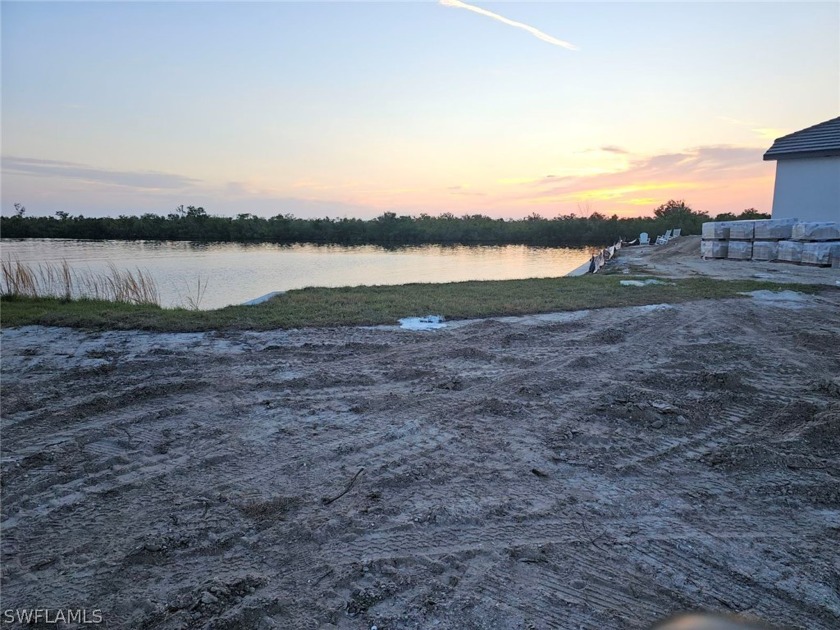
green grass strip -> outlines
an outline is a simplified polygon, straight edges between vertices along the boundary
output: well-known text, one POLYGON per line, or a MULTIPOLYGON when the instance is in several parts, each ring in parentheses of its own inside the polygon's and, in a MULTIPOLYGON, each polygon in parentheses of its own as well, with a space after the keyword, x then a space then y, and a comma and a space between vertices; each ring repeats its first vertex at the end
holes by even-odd
POLYGON ((0 297, 0 326, 7 327, 37 324, 99 330, 124 330, 128 329, 176 332, 215 330, 255 330, 386 324, 396 324, 399 318, 439 314, 450 320, 515 315, 739 297, 739 293, 761 289, 777 291, 787 289, 808 293, 836 290, 817 285, 788 285, 763 281, 698 278, 667 280, 668 284, 647 285, 642 287, 620 286, 619 282, 633 276, 588 276, 539 279, 327 288, 309 288, 290 291, 257 306, 231 306, 216 310, 198 311, 87 300, 65 301, 57 299, 0 297))

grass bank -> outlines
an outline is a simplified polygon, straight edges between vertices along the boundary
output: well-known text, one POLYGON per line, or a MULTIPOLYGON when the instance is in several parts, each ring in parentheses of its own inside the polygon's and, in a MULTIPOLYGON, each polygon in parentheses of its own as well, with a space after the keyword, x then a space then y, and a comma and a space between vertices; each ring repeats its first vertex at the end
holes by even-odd
MULTIPOLYGON (((748 280, 725 281, 706 278, 679 279, 663 284, 629 287, 619 284, 629 276, 590 276, 541 279, 329 288, 312 288, 290 291, 257 306, 232 306, 215 310, 201 311, 91 300, 63 300, 51 298, 0 298, 0 324, 5 327, 37 324, 95 329, 134 329, 174 332, 213 330, 259 330, 285 328, 394 324, 402 317, 440 314, 449 319, 459 319, 565 311, 736 297, 742 292, 762 289, 775 290, 792 289, 790 285, 748 280)), ((796 285, 795 290, 810 293, 825 291, 825 287, 813 285, 796 285)))

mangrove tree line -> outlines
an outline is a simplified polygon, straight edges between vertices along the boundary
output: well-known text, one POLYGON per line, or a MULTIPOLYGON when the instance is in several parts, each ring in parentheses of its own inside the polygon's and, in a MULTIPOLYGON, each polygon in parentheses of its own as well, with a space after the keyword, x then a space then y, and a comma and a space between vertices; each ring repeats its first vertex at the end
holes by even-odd
MULTIPOLYGON (((629 241, 645 231, 653 238, 669 229, 681 228, 684 235, 699 234, 703 222, 712 220, 707 213, 693 210, 682 201, 671 200, 655 209, 652 217, 629 218, 607 217, 596 212, 586 217, 568 215, 546 218, 533 214, 523 219, 495 219, 478 214, 457 217, 449 213, 438 215, 400 216, 390 211, 370 220, 351 218, 324 218, 304 219, 285 214, 264 218, 249 214, 239 214, 236 218, 210 215, 201 207, 181 206, 165 216, 153 214, 98 218, 91 218, 59 211, 52 217, 26 217, 25 208, 17 203, 15 215, 0 218, 0 236, 11 238, 43 238, 143 240, 180 240, 214 242, 257 242, 334 244, 351 245, 370 244, 388 246, 431 244, 567 246, 604 245, 615 242, 620 237, 629 241)), ((718 215, 715 220, 742 218, 770 218, 750 208, 739 214, 718 215)))

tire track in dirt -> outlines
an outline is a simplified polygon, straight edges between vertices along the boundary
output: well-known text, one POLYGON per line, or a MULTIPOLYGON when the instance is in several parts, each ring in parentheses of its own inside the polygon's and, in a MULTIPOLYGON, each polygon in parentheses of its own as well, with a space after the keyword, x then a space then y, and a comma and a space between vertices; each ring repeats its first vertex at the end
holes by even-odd
MULTIPOLYGON (((801 596, 787 592, 773 585, 769 586, 760 584, 744 571, 734 571, 722 560, 717 560, 713 551, 702 545, 689 555, 680 550, 680 543, 672 541, 651 540, 644 542, 644 554, 642 560, 661 574, 678 573, 687 581, 694 583, 702 594, 712 598, 731 612, 751 611, 778 622, 795 624, 797 616, 790 611, 808 612, 811 619, 834 615, 839 620, 837 608, 825 606, 816 611, 814 606, 802 602, 801 596)), ((814 622, 807 627, 815 630, 832 630, 832 626, 814 622)), ((769 545, 782 543, 773 536, 763 542, 769 545)))
POLYGON ((4 382, 11 385, 13 407, 3 420, 3 516, 11 525, 2 540, 4 602, 95 600, 130 628, 249 624, 270 617, 279 628, 323 624, 359 627, 475 627, 642 628, 671 611, 691 609, 743 610, 808 630, 839 627, 835 567, 837 496, 831 488, 833 422, 805 403, 782 414, 781 403, 810 400, 821 408, 832 402, 836 363, 820 355, 807 365, 800 357, 836 341, 839 293, 825 309, 805 312, 795 326, 813 327, 824 318, 826 332, 806 338, 792 336, 791 314, 739 300, 699 302, 662 310, 606 309, 566 323, 477 323, 431 334, 339 329, 195 337, 121 333, 80 346, 87 334, 45 328, 15 342, 15 331, 4 331, 4 382), (247 577, 255 592, 207 606, 200 601, 214 579, 237 585, 247 577), (195 365, 206 387, 193 391, 153 389, 195 378, 195 365), (320 498, 338 494, 361 466, 366 470, 348 495, 326 507, 320 498), (122 391, 135 393, 117 409, 94 396, 122 391), (658 410, 647 401, 668 402, 686 419, 658 410), (38 374, 13 368, 38 359, 38 374), (70 422, 58 412, 81 403, 70 422), (109 371, 94 364, 107 355, 109 371), (63 357, 62 344, 79 356, 63 357))
MULTIPOLYGON (((387 530, 381 530, 325 548, 323 553, 334 561, 349 563, 423 556, 438 556, 469 551, 482 551, 491 552, 525 545, 560 544, 564 545, 590 541, 592 537, 584 523, 584 516, 565 519, 549 519, 534 521, 507 521, 479 525, 427 526, 401 526, 387 530), (458 543, 440 544, 448 540, 458 543)), ((604 519, 599 519, 599 528, 613 532, 609 537, 621 542, 625 539, 615 534, 616 527, 625 527, 633 532, 626 540, 703 540, 707 535, 680 520, 661 516, 638 516, 604 519)), ((754 526, 749 520, 739 521, 727 522, 720 538, 748 540, 767 537, 762 533, 754 531, 754 526)), ((776 525, 780 526, 784 521, 776 519, 776 525)))
POLYGON ((539 627, 569 628, 569 614, 558 609, 557 600, 567 605, 577 606, 610 618, 618 618, 640 627, 666 615, 669 609, 631 593, 617 585, 595 577, 596 567, 591 567, 587 580, 581 580, 582 584, 579 589, 571 584, 567 573, 560 573, 545 564, 530 565, 528 579, 537 587, 529 593, 530 597, 524 602, 519 598, 510 598, 510 575, 497 570, 492 571, 476 584, 477 590, 494 601, 505 604, 527 618, 533 618, 539 627))
POLYGON ((614 465, 614 471, 621 473, 631 467, 648 466, 678 457, 682 459, 697 459, 710 452, 725 441, 739 439, 750 432, 751 428, 747 423, 747 419, 754 413, 754 409, 744 403, 734 403, 729 405, 724 415, 719 420, 711 422, 706 428, 683 437, 666 437, 656 441, 653 445, 627 460, 614 465))

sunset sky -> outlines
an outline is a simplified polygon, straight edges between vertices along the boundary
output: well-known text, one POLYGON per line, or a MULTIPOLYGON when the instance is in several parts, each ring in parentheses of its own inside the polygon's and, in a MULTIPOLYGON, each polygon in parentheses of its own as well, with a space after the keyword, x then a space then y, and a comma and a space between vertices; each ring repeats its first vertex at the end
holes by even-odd
POLYGON ((599 212, 624 216, 649 214, 654 206, 674 197, 713 214, 752 207, 770 211, 775 163, 760 159, 774 138, 840 115, 840 3, 518 3, 437 2, 165 2, 2 2, 2 211, 8 215, 18 201, 36 216, 62 210, 88 216, 169 212, 178 205, 201 205, 214 214, 372 217, 389 210, 404 214, 479 213, 497 217, 599 212))

